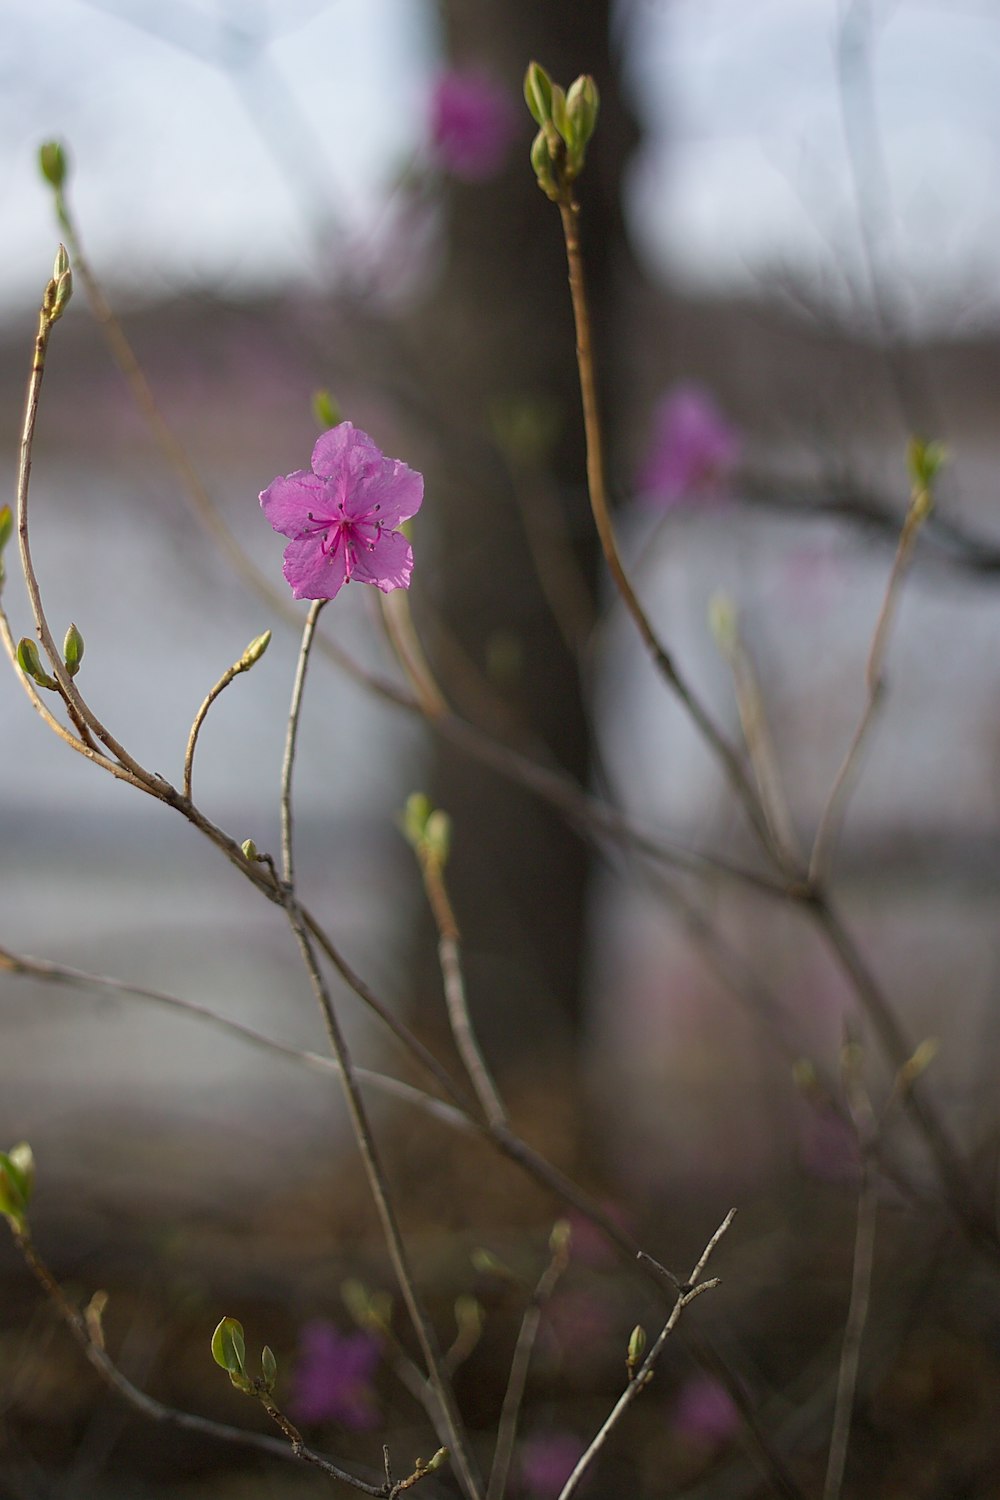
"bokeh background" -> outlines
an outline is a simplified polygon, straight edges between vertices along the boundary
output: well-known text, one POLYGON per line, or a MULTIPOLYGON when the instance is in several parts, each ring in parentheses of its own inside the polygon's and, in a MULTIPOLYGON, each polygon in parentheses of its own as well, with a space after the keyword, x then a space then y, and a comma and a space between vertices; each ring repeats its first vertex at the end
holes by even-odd
MULTIPOLYGON (((947 440, 952 455, 898 615, 884 704, 836 851, 835 892, 914 1042, 939 1042, 928 1084, 992 1203, 997 1139, 997 720, 1000 530, 995 494, 1000 19, 990 3, 531 3, 121 4, 9 0, 1 29, 0 435, 11 492, 34 318, 59 233, 35 156, 45 138, 67 142, 79 231, 174 429, 240 545, 279 583, 281 545, 261 520, 256 494, 273 476, 305 465, 316 433, 311 394, 327 387, 351 419, 428 476, 411 604, 430 659, 459 717, 492 742, 569 772, 653 834, 749 863, 755 851, 716 767, 648 664, 600 569, 587 506, 572 334, 557 216, 533 184, 519 79, 533 55, 564 80, 592 71, 603 110, 581 197, 618 527, 649 612, 722 724, 739 737, 731 674, 710 630, 711 600, 726 596, 756 668, 795 837, 807 845, 864 701, 864 663, 907 500, 906 441, 914 432, 947 440), (457 72, 496 102, 496 159, 470 173, 440 130, 440 79, 457 72)), ((682 881, 580 833, 508 777, 318 658, 305 713, 297 782, 300 880, 354 965, 433 1047, 448 1050, 432 931, 397 814, 409 792, 425 788, 455 819, 451 875, 474 1014, 520 1130, 605 1202, 670 1265, 687 1266, 732 1202, 742 1214, 719 1259, 726 1286, 692 1313, 735 1371, 772 1454, 742 1437, 732 1392, 680 1348, 591 1483, 591 1495, 819 1494, 851 1271, 858 1165, 849 1130, 802 1091, 801 1057, 834 1076, 856 1005, 841 973, 798 914, 716 876, 682 881)), ((0 974, 0 1137, 31 1140, 39 1160, 38 1242, 79 1297, 109 1288, 108 1334, 133 1378, 180 1406, 253 1423, 206 1352, 221 1313, 237 1314, 279 1353, 289 1401, 302 1401, 311 1327, 354 1338, 342 1282, 391 1283, 331 1082, 148 1004, 0 974)), ((87 696, 142 761, 176 779, 197 704, 252 636, 274 627, 269 654, 212 709, 196 762, 195 796, 229 832, 276 846, 278 774, 297 635, 239 579, 202 529, 107 352, 79 281, 49 358, 32 487, 36 563, 58 634, 72 618, 85 633, 87 696)), ((11 675, 1 691, 0 941, 6 948, 199 1001, 295 1047, 323 1050, 322 1030, 282 924, 183 823, 96 774, 46 734, 11 675)), ((884 1138, 917 1194, 886 1186, 848 1489, 853 1494, 987 1495, 999 1492, 996 1269, 964 1245, 901 1111, 889 1109, 884 1138)), ((15 1497, 318 1492, 320 1477, 146 1427, 97 1386, 8 1247, 3 1245, 2 1491, 15 1497)), ((534 1283, 558 1203, 436 1126, 380 1105, 378 1118, 420 1269, 447 1338, 459 1292, 479 1297, 487 1329, 459 1376, 460 1395, 484 1449, 499 1406, 520 1295, 471 1269, 470 1249, 485 1243, 534 1283)), ((657 1315, 650 1291, 578 1225, 578 1254, 546 1321, 510 1493, 546 1497, 619 1390, 628 1329, 657 1315)), ((389 1367, 360 1364, 374 1428, 331 1395, 308 1430, 318 1443, 376 1469, 383 1435, 407 1454, 434 1441, 389 1367)), ((331 605, 323 628, 364 669, 400 682, 366 590, 331 605)), ((347 994, 342 1005, 361 1062, 413 1076, 347 994)), ((892 1073, 862 1030, 866 1078, 876 1101, 892 1090, 892 1073)), ((20 580, 4 590, 16 633, 29 633, 20 580)))

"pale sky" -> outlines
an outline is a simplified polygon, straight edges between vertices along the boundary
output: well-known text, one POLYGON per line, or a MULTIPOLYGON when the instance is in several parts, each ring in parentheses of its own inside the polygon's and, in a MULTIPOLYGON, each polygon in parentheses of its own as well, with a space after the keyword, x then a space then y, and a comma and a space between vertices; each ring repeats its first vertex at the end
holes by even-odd
MULTIPOLYGON (((50 205, 34 171, 34 150, 47 135, 66 138, 76 159, 74 198, 94 259, 154 291, 199 278, 235 292, 284 281, 316 267, 309 220, 334 244, 366 233, 388 186, 421 140, 427 92, 439 60, 430 0, 57 0, 5 0, 0 45, 0 220, 4 229, 0 314, 34 296, 55 242, 50 205)), ((697 285, 722 288, 759 282, 777 271, 820 276, 831 295, 845 295, 844 276, 863 288, 855 200, 838 97, 835 47, 841 0, 622 0, 634 90, 649 133, 627 188, 637 239, 651 269, 697 285)), ((886 189, 877 193, 879 252, 915 310, 1000 302, 1000 8, 991 0, 872 0, 872 73, 886 189)))

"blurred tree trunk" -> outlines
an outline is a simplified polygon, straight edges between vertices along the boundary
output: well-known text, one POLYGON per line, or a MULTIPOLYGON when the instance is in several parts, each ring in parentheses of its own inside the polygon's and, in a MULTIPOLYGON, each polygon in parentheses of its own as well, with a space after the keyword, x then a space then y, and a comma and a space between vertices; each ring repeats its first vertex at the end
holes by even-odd
MULTIPOLYGON (((594 586, 598 556, 585 488, 585 455, 565 257, 558 212, 538 189, 527 158, 534 127, 525 108, 522 133, 505 174, 486 185, 449 185, 445 268, 435 291, 414 314, 410 332, 430 359, 431 399, 443 404, 449 423, 488 456, 471 474, 458 462, 428 477, 440 534, 435 600, 452 646, 499 690, 515 717, 530 725, 555 759, 583 782, 589 777, 591 745, 578 669, 545 602, 526 543, 524 525, 500 451, 489 447, 492 417, 499 400, 530 397, 558 414, 559 428, 551 463, 551 488, 588 590, 594 586)), ((435 801, 451 813, 455 826, 451 874, 479 1027, 496 1051, 551 1032, 578 1031, 588 856, 580 840, 536 799, 439 743, 429 785, 435 801)), ((609 41, 609 2, 505 0, 503 5, 449 0, 441 8, 446 56, 453 67, 481 67, 509 86, 518 101, 525 65, 536 57, 564 87, 581 71, 595 75, 603 98, 598 132, 581 186, 585 253, 604 397, 611 391, 616 292, 626 261, 620 203, 622 168, 636 134, 622 106, 609 41)), ((454 652, 436 652, 442 678, 453 685, 454 652)))

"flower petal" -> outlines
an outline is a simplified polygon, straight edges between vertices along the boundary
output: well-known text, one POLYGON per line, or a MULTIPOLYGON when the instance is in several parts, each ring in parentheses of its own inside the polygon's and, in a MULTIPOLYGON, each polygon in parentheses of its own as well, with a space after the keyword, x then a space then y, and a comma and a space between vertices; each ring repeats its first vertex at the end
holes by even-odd
POLYGON ((394 530, 402 521, 411 517, 420 509, 423 497, 423 476, 400 461, 383 459, 380 470, 367 473, 359 478, 345 500, 345 512, 349 517, 368 518, 374 511, 385 529, 394 530))
MULTIPOLYGON (((296 471, 290 475, 277 477, 260 495, 260 504, 270 524, 275 531, 290 537, 300 536, 310 528, 309 512, 317 509, 317 501, 321 501, 324 491, 324 482, 308 471, 296 471)), ((319 505, 320 513, 325 514, 325 507, 319 505)))
POLYGON ((352 579, 373 585, 387 593, 398 587, 408 587, 413 564, 412 548, 401 532, 383 532, 371 551, 359 550, 356 561, 352 569, 352 579))
POLYGON ((345 560, 343 547, 338 547, 336 552, 324 554, 319 536, 293 539, 284 550, 283 572, 295 599, 333 599, 340 590, 346 579, 345 560))

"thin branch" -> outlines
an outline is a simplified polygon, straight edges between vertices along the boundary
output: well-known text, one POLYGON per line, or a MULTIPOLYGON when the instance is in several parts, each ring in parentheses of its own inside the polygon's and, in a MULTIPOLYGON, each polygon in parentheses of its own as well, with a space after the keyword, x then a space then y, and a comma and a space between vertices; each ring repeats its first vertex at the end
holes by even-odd
POLYGON ((403 1236, 393 1206, 388 1183, 353 1068, 353 1062, 305 922, 295 900, 292 806, 292 776, 304 684, 318 616, 325 601, 319 600, 312 604, 303 633, 289 713, 281 786, 283 884, 282 902, 322 1015, 331 1050, 339 1066, 342 1089, 356 1143, 396 1278, 424 1359, 442 1429, 440 1435, 450 1448, 461 1485, 469 1500, 481 1500, 482 1492, 432 1322, 417 1290, 403 1236))
MULTIPOLYGON (((995 1263, 1000 1261, 1000 1239, 994 1219, 981 1202, 961 1155, 940 1117, 922 1079, 917 1078, 904 1094, 905 1103, 929 1150, 943 1188, 945 1200, 971 1241, 995 1263)), ((868 965, 850 932, 827 897, 814 892, 806 908, 852 985, 883 1052, 897 1072, 907 1066, 914 1051, 889 1000, 868 965)))
POLYGON ((550 1300, 569 1261, 569 1236, 556 1226, 550 1261, 539 1280, 523 1318, 515 1346, 501 1412, 485 1500, 502 1500, 505 1493, 528 1372, 544 1308, 550 1300))
POLYGON ((135 1410, 151 1420, 267 1453, 271 1456, 305 1462, 369 1495, 384 1496, 389 1493, 384 1487, 372 1485, 341 1468, 301 1443, 295 1448, 273 1437, 219 1423, 163 1404, 133 1384, 118 1367, 95 1337, 91 1326, 70 1300, 36 1249, 28 1231, 12 1230, 14 1242, 29 1269, 52 1302, 89 1362, 104 1383, 135 1410))
POLYGON ((738 710, 748 755, 755 777, 762 811, 771 833, 772 839, 789 867, 798 867, 802 859, 784 789, 762 695, 751 655, 734 618, 731 624, 727 619, 717 634, 718 643, 730 667, 738 710))
POLYGON ((155 795, 167 784, 147 771, 131 757, 87 705, 67 669, 47 622, 31 555, 28 526, 30 481, 34 438, 48 345, 60 311, 53 311, 52 303, 57 291, 57 277, 49 282, 40 310, 20 441, 17 481, 17 530, 21 563, 37 635, 49 661, 60 692, 75 721, 91 730, 110 752, 144 787, 155 795))
POLYGON ((860 753, 884 693, 884 666, 890 631, 902 584, 911 563, 918 534, 931 508, 931 494, 922 486, 916 485, 903 525, 885 593, 872 636, 865 672, 866 701, 847 752, 836 775, 818 825, 809 865, 809 882, 816 883, 822 879, 829 860, 829 855, 843 811, 843 806, 858 764, 860 753))
POLYGON ((587 1471, 632 1403, 652 1378, 654 1367, 668 1339, 673 1332, 685 1308, 702 1293, 715 1288, 719 1283, 717 1278, 706 1281, 700 1279, 713 1251, 732 1223, 736 1210, 732 1208, 707 1243, 686 1284, 680 1290, 666 1323, 600 1429, 580 1459, 559 1495, 558 1500, 571 1500, 587 1471))
POLYGON ((874 1146, 876 1135, 874 1113, 859 1076, 847 1079, 848 1098, 860 1148, 861 1166, 850 1299, 841 1350, 833 1421, 823 1495, 823 1500, 840 1500, 847 1456, 860 1363, 861 1346, 869 1310, 874 1259, 878 1198, 878 1179, 874 1146))
MULTIPOLYGON (((285 1058, 326 1076, 340 1073, 336 1061, 330 1056, 290 1046, 197 1002, 156 990, 19 954, 0 945, 0 969, 15 975, 57 985, 108 992, 116 995, 133 997, 180 1012, 262 1050, 285 1058)), ((369 1069, 357 1067, 355 1073, 360 1083, 417 1108, 442 1123, 467 1134, 481 1134, 478 1123, 462 1110, 403 1081, 369 1069)))
POLYGON ((439 935, 438 952, 448 1016, 452 1035, 473 1089, 490 1126, 507 1126, 507 1113, 475 1033, 468 1007, 461 956, 460 933, 445 881, 441 857, 426 840, 417 840, 415 848, 428 900, 439 935))
POLYGON ((190 800, 194 756, 201 727, 211 706, 234 678, 249 670, 262 655, 270 639, 270 630, 250 643, 240 658, 227 669, 210 691, 197 712, 191 728, 185 754, 183 776, 183 795, 190 800))
POLYGON ((558 200, 566 248, 572 304, 576 331, 577 356, 587 449, 587 479, 592 511, 605 559, 618 592, 654 662, 715 755, 763 845, 781 864, 779 852, 775 850, 756 792, 734 747, 730 744, 681 673, 654 630, 634 590, 619 554, 609 509, 590 322, 579 233, 580 210, 570 187, 563 186, 558 200))
POLYGON ((293 822, 291 786, 304 684, 317 622, 320 614, 327 601, 321 598, 312 602, 308 612, 298 658, 289 713, 281 777, 281 794, 280 799, 281 821, 282 872, 284 883, 291 889, 294 885, 293 822))

